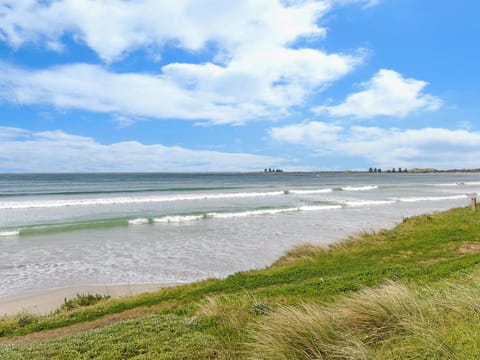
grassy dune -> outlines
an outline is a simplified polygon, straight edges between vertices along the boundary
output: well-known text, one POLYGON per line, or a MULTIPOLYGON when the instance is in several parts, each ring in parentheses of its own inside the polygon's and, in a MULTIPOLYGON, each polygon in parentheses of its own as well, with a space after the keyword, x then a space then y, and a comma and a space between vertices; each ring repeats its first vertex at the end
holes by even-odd
POLYGON ((223 280, 214 279, 121 300, 104 299, 87 306, 67 306, 47 316, 24 314, 0 320, 0 345, 0 359, 268 359, 476 359, 480 354, 480 215, 467 209, 455 209, 444 213, 407 218, 395 228, 374 233, 363 233, 326 248, 315 245, 303 245, 293 249, 269 268, 235 274, 223 280))

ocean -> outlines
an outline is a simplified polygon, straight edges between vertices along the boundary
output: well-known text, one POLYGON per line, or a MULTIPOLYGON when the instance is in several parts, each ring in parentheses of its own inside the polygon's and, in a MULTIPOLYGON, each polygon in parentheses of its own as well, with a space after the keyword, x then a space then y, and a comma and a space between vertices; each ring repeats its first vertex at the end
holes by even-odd
POLYGON ((76 285, 93 284, 155 283, 186 282, 212 277, 224 277, 235 272, 268 266, 293 245, 308 242, 328 244, 359 231, 390 227, 409 216, 468 205, 470 196, 480 191, 480 173, 446 173, 428 174, 388 173, 236 174, 0 174, 0 298, 21 295, 36 291, 76 285))

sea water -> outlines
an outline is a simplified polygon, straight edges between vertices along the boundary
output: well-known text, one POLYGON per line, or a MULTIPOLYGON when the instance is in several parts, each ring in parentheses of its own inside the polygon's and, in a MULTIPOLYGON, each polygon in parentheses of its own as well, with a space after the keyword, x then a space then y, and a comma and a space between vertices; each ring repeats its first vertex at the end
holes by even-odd
POLYGON ((408 216, 468 205, 470 196, 480 191, 480 175, 464 173, 421 174, 395 173, 368 174, 364 173, 259 174, 22 174, 0 175, 0 298, 22 294, 32 291, 73 285, 90 284, 186 282, 211 277, 223 277, 238 271, 268 266, 293 245, 308 242, 327 244, 359 231, 392 226, 408 216))

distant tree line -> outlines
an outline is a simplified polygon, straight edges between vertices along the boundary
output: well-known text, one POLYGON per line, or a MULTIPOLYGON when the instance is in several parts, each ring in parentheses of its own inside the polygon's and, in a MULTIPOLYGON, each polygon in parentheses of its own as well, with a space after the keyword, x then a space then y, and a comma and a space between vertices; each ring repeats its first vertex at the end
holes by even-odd
MULTIPOLYGON (((394 168, 390 169, 387 169, 385 172, 390 173, 407 173, 409 172, 407 168, 403 169, 399 167, 398 169, 394 168)), ((374 168, 370 167, 368 171, 370 173, 380 173, 384 172, 381 168, 374 168)))
POLYGON ((280 169, 265 168, 264 171, 264 173, 282 173, 283 171, 284 170, 280 169))

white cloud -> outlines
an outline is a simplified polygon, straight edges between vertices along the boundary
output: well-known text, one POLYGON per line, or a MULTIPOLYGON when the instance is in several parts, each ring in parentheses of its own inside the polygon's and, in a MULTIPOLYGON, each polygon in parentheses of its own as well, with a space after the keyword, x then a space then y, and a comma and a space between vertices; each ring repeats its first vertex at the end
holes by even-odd
POLYGON ((206 101, 191 91, 183 90, 174 83, 162 76, 132 73, 111 73, 96 65, 75 64, 34 71, 25 70, 6 65, 0 66, 0 98, 19 104, 50 104, 60 108, 66 108, 81 109, 96 112, 106 112, 151 117, 193 119, 208 119, 218 122, 241 118, 243 114, 233 107, 206 101))
POLYGON ((480 142, 480 132, 461 129, 427 128, 417 129, 399 129, 395 128, 385 129, 374 127, 355 126, 351 128, 344 128, 339 126, 317 121, 292 125, 270 129, 270 134, 273 140, 302 145, 313 150, 319 150, 321 154, 351 156, 355 156, 370 160, 373 165, 384 168, 399 167, 435 167, 440 169, 457 168, 479 168, 480 149, 477 147, 480 142))
POLYGON ((385 116, 404 117, 416 111, 432 111, 436 110, 441 106, 441 102, 440 98, 422 92, 429 83, 411 78, 405 78, 400 74, 392 70, 382 69, 369 81, 363 85, 363 89, 359 92, 348 95, 345 101, 339 105, 318 107, 313 109, 315 113, 327 113, 331 116, 350 116, 360 119, 365 119, 377 116, 385 116))
MULTIPOLYGON (((65 35, 93 49, 106 63, 117 61, 137 50, 145 50, 150 58, 160 58, 164 45, 168 44, 189 51, 215 50, 213 56, 204 63, 172 63, 164 65, 158 73, 117 73, 106 70, 100 65, 72 64, 40 70, 24 70, 11 65, 3 65, 0 77, 0 88, 7 89, 2 96, 9 101, 14 100, 21 104, 49 104, 59 107, 118 113, 116 115, 205 120, 215 123, 240 123, 259 118, 274 118, 287 114, 290 107, 303 104, 309 95, 324 88, 351 71, 363 58, 362 54, 330 54, 314 48, 293 46, 299 39, 317 39, 326 36, 326 29, 318 25, 319 20, 337 4, 346 0, 254 0, 234 1, 212 0, 191 1, 185 0, 140 0, 134 1, 112 0, 61 0, 57 1, 11 0, 0 0, 0 39, 16 47, 35 42, 57 51, 66 51, 65 35)), ((368 5, 369 0, 347 0, 368 5)))
POLYGON ((288 112, 288 107, 302 103, 305 96, 315 87, 332 81, 340 77, 351 69, 355 60, 346 56, 328 55, 312 50, 313 54, 303 56, 308 50, 291 52, 284 48, 285 56, 268 70, 268 63, 259 63, 249 71, 248 64, 243 64, 239 61, 226 68, 212 64, 168 64, 163 69, 163 74, 117 73, 108 71, 97 65, 79 64, 64 65, 43 70, 26 70, 6 64, 0 64, 0 99, 22 105, 46 104, 66 109, 77 109, 118 114, 128 116, 140 116, 163 119, 207 120, 211 123, 243 123, 250 120, 269 117, 277 117, 288 112), (266 69, 262 77, 260 72, 261 68, 266 69), (276 84, 282 78, 282 83, 276 84), (315 65, 322 64, 321 68, 315 65))
POLYGON ((147 145, 134 141, 121 142, 110 144, 102 144, 91 138, 73 135, 60 131, 34 132, 16 128, 0 127, 0 171, 19 172, 93 172, 102 171, 125 172, 153 172, 212 171, 227 171, 260 170, 266 167, 277 166, 282 159, 273 157, 242 153, 229 153, 201 150, 192 150, 176 146, 152 145, 147 145))
POLYGON ((21 129, 17 128, 7 127, 0 126, 0 140, 16 138, 20 138, 26 136, 28 133, 28 131, 21 129))
POLYGON ((119 128, 125 128, 130 126, 134 124, 135 122, 135 120, 126 116, 118 115, 114 117, 114 120, 117 124, 119 128))
POLYGON ((379 4, 381 0, 368 0, 364 1, 359 1, 363 3, 366 8, 375 6, 379 4))
POLYGON ((317 147, 323 144, 330 144, 338 141, 338 135, 343 129, 342 127, 321 122, 311 121, 313 122, 306 122, 301 124, 289 125, 288 126, 272 128, 270 134, 273 139, 287 142, 300 144, 317 147))
POLYGON ((181 48, 195 51, 201 49, 209 42, 216 42, 225 50, 229 51, 247 46, 253 43, 276 44, 281 46, 294 42, 300 37, 324 37, 327 30, 317 25, 317 20, 336 4, 357 3, 372 7, 378 0, 249 0, 235 1, 213 0, 138 0, 134 1, 114 0, 59 0, 51 1, 29 0, 0 0, 0 36, 13 46, 20 46, 29 42, 57 42, 66 34, 70 34, 78 41, 87 45, 106 61, 113 61, 131 51, 141 48, 157 47, 159 51, 166 42, 173 42, 181 48))
POLYGON ((362 7, 368 8, 373 7, 377 5, 382 1, 380 0, 336 0, 337 5, 338 4, 353 3, 359 3, 364 6, 362 7))
POLYGON ((326 30, 316 25, 316 20, 331 7, 331 1, 289 1, 287 6, 278 0, 250 0, 226 2, 222 0, 138 0, 134 1, 112 0, 74 0, 46 1, 24 0, 1 0, 0 5, 0 27, 4 39, 14 46, 20 46, 27 42, 57 41, 67 34, 71 34, 80 42, 84 43, 98 53, 100 57, 106 61, 112 61, 135 49, 155 46, 160 49, 166 42, 175 42, 179 47, 193 51, 201 49, 208 42, 215 41, 228 50, 261 41, 283 45, 294 41, 300 36, 323 36, 326 30))

